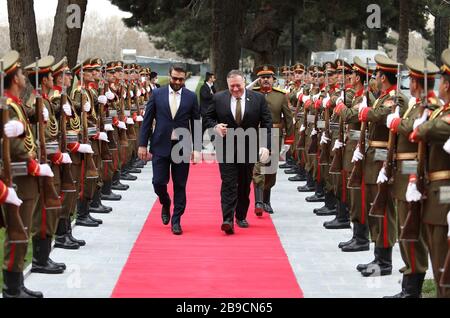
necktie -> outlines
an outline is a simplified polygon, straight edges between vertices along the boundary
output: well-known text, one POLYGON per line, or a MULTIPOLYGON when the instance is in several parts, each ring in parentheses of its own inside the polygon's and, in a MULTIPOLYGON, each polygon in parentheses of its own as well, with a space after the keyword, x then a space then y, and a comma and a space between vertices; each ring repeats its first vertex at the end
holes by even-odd
POLYGON ((239 98, 237 99, 236 108, 236 116, 235 120, 238 126, 240 126, 242 122, 242 111, 241 98, 239 98))
POLYGON ((172 92, 172 99, 170 105, 170 107, 173 120, 174 119, 178 110, 177 103, 177 94, 176 92, 172 92))

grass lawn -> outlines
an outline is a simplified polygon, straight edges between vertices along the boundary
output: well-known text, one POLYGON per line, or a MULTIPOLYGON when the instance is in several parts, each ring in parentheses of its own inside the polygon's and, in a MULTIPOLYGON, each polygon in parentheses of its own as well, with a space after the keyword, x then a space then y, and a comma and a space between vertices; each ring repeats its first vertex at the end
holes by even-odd
POLYGON ((167 76, 158 76, 158 84, 162 85, 161 86, 161 87, 166 86, 169 84, 169 77, 167 76))
POLYGON ((205 78, 203 77, 202 76, 199 82, 195 92, 196 92, 197 96, 200 97, 200 90, 201 88, 204 84, 205 78))
POLYGON ((436 286, 434 280, 425 280, 422 291, 423 291, 423 298, 435 298, 437 297, 436 286))

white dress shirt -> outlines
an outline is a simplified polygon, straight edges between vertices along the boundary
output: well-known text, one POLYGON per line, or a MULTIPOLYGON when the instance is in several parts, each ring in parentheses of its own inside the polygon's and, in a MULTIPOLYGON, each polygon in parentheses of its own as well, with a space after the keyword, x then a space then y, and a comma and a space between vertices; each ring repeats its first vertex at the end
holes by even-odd
MULTIPOLYGON (((242 116, 241 120, 243 120, 245 112, 246 106, 246 93, 244 90, 244 93, 242 97, 241 98, 241 112, 242 116)), ((231 110, 234 118, 236 119, 236 110, 237 100, 233 95, 231 98, 231 110)))
POLYGON ((211 92, 211 94, 215 95, 214 94, 214 93, 212 89, 212 88, 214 84, 207 82, 206 83, 208 86, 211 92))
MULTIPOLYGON (((176 92, 172 89, 170 85, 169 86, 169 110, 173 99, 173 95, 176 94, 177 106, 177 111, 179 110, 181 103, 181 99, 182 89, 176 92)), ((172 133, 171 140, 174 141, 178 141, 179 139, 179 138, 175 132, 174 130, 172 133)))

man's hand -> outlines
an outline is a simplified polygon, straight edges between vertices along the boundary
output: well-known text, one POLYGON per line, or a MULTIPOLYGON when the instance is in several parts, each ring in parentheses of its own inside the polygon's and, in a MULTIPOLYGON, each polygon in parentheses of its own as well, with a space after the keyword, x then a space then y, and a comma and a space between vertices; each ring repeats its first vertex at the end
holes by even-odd
POLYGON ((395 112, 387 116, 387 118, 386 125, 388 129, 391 129, 392 123, 394 120, 400 118, 400 108, 401 107, 397 106, 395 112))
POLYGON ((326 136, 325 131, 322 135, 320 143, 321 145, 326 144, 328 144, 331 139, 326 136))
POLYGON ((344 147, 344 143, 343 143, 338 140, 337 141, 336 139, 335 144, 332 151, 335 151, 340 149, 344 147))
POLYGON ((67 103, 62 106, 63 110, 66 115, 66 116, 71 117, 72 115, 72 110, 70 104, 67 103))
POLYGON ((306 127, 302 124, 299 130, 300 133, 304 133, 302 132, 306 131, 306 127))
POLYGON ((5 202, 12 205, 19 207, 21 206, 23 202, 17 195, 16 191, 12 188, 8 188, 8 194, 5 202))
POLYGON ((202 156, 201 152, 197 151, 193 151, 192 156, 192 160, 194 165, 200 164, 202 160, 202 156))
POLYGON ((416 181, 417 183, 417 176, 415 175, 411 175, 409 181, 408 188, 407 186, 406 198, 407 202, 417 202, 421 200, 422 198, 422 194, 418 191, 416 181))
POLYGON ((12 120, 10 121, 4 125, 4 129, 5 135, 9 138, 15 138, 22 135, 24 133, 25 129, 24 124, 23 126, 22 122, 16 120, 12 120))
POLYGON ((65 153, 61 154, 63 155, 62 164, 71 164, 73 163, 69 154, 65 153))
POLYGON ((377 184, 382 184, 388 182, 389 178, 388 180, 386 169, 384 167, 380 170, 377 180, 377 184))
POLYGON ((353 163, 363 160, 364 156, 361 152, 359 148, 360 147, 357 147, 354 152, 353 157, 351 162, 353 163))
POLYGON ((428 119, 428 111, 425 110, 423 114, 420 118, 416 119, 413 126, 413 130, 415 130, 420 126, 425 123, 428 119))
POLYGON ((138 151, 138 155, 139 159, 147 162, 152 160, 152 154, 148 151, 147 147, 139 147, 138 151))
POLYGON ((259 152, 260 162, 264 164, 268 163, 270 158, 270 153, 269 149, 262 147, 259 152))
POLYGON ((227 126, 229 125, 225 124, 218 124, 217 126, 216 124, 215 130, 222 138, 226 136, 227 134, 227 126))

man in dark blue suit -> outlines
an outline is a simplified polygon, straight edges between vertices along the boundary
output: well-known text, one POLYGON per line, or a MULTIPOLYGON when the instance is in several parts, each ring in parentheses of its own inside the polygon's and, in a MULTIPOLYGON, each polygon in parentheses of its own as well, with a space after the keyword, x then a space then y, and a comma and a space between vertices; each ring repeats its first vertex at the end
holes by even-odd
POLYGON ((189 172, 191 153, 194 158, 194 163, 199 162, 201 155, 201 136, 197 136, 199 140, 195 142, 195 131, 201 134, 200 114, 196 95, 184 87, 186 76, 186 72, 182 66, 172 66, 170 72, 170 86, 155 90, 147 105, 143 124, 140 132, 139 159, 148 161, 152 159, 153 171, 153 186, 162 206, 162 220, 165 226, 169 224, 171 217, 171 200, 167 190, 171 171, 174 190, 174 210, 172 218, 172 232, 176 235, 182 235, 181 219, 186 207, 186 186, 189 172), (150 139, 150 146, 148 151, 148 143, 150 139), (156 126, 152 127, 156 120, 156 126))

